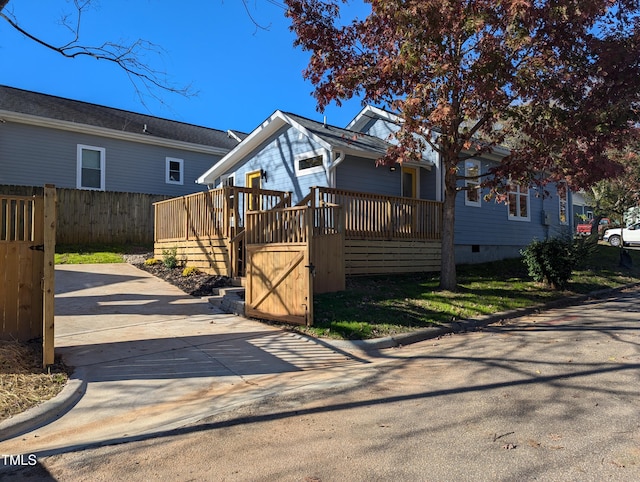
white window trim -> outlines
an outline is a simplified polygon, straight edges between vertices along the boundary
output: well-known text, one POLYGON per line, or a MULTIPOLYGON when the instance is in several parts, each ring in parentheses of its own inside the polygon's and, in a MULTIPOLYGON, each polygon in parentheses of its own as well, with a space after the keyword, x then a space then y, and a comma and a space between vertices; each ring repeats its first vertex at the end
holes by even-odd
POLYGON ((531 217, 530 202, 530 188, 526 187, 526 194, 521 191, 521 186, 517 184, 511 185, 517 188, 516 195, 520 200, 521 196, 526 198, 527 215, 528 216, 524 217, 517 215, 512 215, 509 208, 509 194, 515 192, 510 188, 508 191, 507 196, 507 205, 508 219, 514 221, 526 222, 530 222, 531 217))
POLYGON ((184 185, 184 160, 178 158, 166 157, 165 172, 165 181, 167 184, 184 185), (170 177, 170 166, 171 162, 177 162, 180 167, 180 180, 178 181, 172 180, 170 177))
POLYGON ((105 189, 105 178, 106 156, 106 150, 105 148, 81 144, 77 144, 77 151, 77 189, 87 190, 104 191, 105 189), (91 150, 100 152, 100 187, 98 188, 82 186, 82 154, 83 150, 91 150))
POLYGON ((568 187, 565 183, 564 188, 565 193, 563 197, 558 190, 558 210, 559 208, 558 215, 559 223, 562 225, 568 225, 569 217, 569 196, 568 187), (562 209, 562 205, 564 201, 565 220, 563 221, 561 217, 562 209))
POLYGON ((294 158, 294 164, 295 172, 297 177, 314 174, 326 172, 325 168, 326 160, 325 153, 322 151, 310 151, 305 153, 297 154, 294 158), (299 161, 315 157, 319 157, 317 156, 322 156, 323 163, 322 166, 318 166, 306 169, 299 169, 299 161))
POLYGON ((221 175, 220 186, 221 187, 229 186, 229 180, 231 180, 232 184, 230 185, 235 186, 235 180, 235 173, 234 173, 226 175, 222 176, 221 175))
MULTIPOLYGON (((482 194, 479 186, 480 182, 479 176, 476 181, 472 181, 468 179, 465 179, 465 187, 468 187, 470 185, 474 185, 478 186, 478 201, 473 201, 469 200, 468 196, 469 190, 465 190, 465 205, 472 207, 481 207, 482 194)), ((467 167, 467 163, 472 163, 477 166, 478 174, 481 175, 481 161, 474 159, 470 159, 465 161, 464 167, 465 171, 465 178, 468 177, 467 167)))

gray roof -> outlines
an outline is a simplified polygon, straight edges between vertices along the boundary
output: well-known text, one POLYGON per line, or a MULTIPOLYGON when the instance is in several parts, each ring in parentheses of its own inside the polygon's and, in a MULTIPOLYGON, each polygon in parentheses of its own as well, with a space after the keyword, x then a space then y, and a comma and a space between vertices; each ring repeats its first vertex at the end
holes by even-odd
POLYGON ((296 121, 311 133, 321 138, 329 144, 338 148, 346 148, 379 153, 381 156, 385 154, 390 144, 380 138, 359 132, 342 128, 318 122, 289 112, 285 112, 286 115, 296 121))
POLYGON ((237 146, 238 142, 223 131, 170 120, 113 108, 0 85, 0 110, 13 112, 74 123, 109 129, 116 131, 148 135, 159 138, 209 146, 230 150, 237 146))

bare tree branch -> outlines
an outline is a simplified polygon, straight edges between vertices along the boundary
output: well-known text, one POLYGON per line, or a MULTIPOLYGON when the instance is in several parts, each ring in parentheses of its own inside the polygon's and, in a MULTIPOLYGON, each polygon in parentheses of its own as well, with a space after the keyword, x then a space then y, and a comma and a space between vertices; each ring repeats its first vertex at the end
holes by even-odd
POLYGON ((149 54, 162 57, 165 51, 158 45, 143 39, 138 39, 131 43, 105 42, 98 46, 85 45, 81 43, 80 31, 83 13, 91 4, 92 0, 74 0, 75 10, 74 14, 65 15, 61 20, 61 24, 71 32, 72 38, 69 42, 61 45, 56 45, 47 41, 41 37, 28 31, 20 25, 18 21, 12 14, 8 14, 4 10, 10 0, 0 0, 0 17, 20 33, 36 43, 67 58, 89 57, 99 60, 110 62, 121 68, 126 74, 133 85, 141 102, 145 104, 141 87, 152 97, 159 101, 164 103, 160 96, 156 94, 157 90, 178 94, 187 97, 195 95, 190 85, 186 86, 176 86, 169 81, 167 73, 154 68, 143 60, 149 54))

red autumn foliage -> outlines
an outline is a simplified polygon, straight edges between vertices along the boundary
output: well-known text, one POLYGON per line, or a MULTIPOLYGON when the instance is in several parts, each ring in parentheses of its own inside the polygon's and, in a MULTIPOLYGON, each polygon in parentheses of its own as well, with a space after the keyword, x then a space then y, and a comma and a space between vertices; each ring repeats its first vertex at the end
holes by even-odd
POLYGON ((466 158, 478 156, 508 142, 511 152, 483 182, 499 195, 509 180, 538 185, 564 180, 573 188, 587 187, 600 179, 618 175, 623 167, 608 154, 612 147, 624 144, 630 128, 640 119, 640 0, 507 0, 499 2, 484 0, 364 0, 372 9, 366 19, 340 20, 342 0, 285 0, 298 45, 312 54, 304 76, 314 84, 318 108, 356 96, 396 112, 402 122, 384 162, 391 163, 419 157, 427 143, 439 153, 445 177, 443 249, 441 288, 456 289, 453 237, 455 197, 460 187, 458 164, 466 158))

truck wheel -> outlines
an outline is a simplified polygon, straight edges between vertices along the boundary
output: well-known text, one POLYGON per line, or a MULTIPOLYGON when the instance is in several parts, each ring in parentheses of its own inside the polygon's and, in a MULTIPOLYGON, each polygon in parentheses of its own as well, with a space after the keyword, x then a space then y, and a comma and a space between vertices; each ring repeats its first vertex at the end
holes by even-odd
POLYGON ((619 247, 621 243, 621 241, 620 236, 616 235, 612 235, 608 240, 610 245, 614 247, 619 247))

